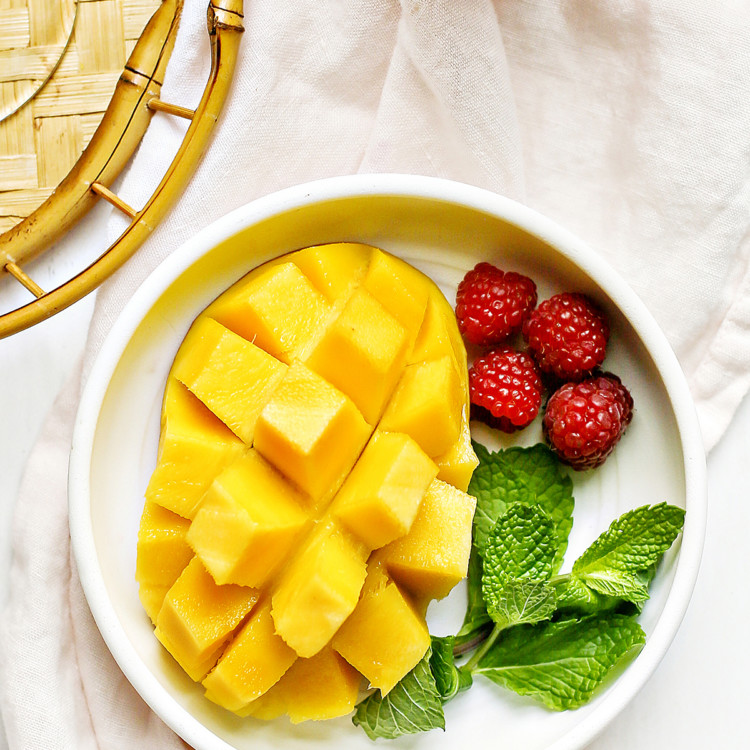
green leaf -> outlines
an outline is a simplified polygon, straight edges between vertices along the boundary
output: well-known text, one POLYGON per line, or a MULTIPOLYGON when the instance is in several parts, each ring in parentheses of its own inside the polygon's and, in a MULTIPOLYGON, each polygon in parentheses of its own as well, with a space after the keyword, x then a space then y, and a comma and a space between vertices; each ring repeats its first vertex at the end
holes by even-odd
POLYGON ((371 739, 382 738, 392 739, 405 734, 411 734, 438 728, 445 729, 445 720, 442 706, 443 702, 430 667, 432 650, 429 649, 421 661, 395 686, 384 696, 377 690, 358 704, 352 719, 354 724, 361 727, 371 739))
POLYGON ((626 513, 612 523, 608 529, 574 562, 571 577, 596 592, 608 597, 617 597, 637 604, 648 599, 648 586, 653 575, 654 567, 673 543, 680 531, 684 521, 684 509, 661 502, 653 506, 642 506, 626 513))
POLYGON ((526 623, 532 623, 551 618, 557 607, 554 587, 547 581, 516 579, 505 584, 501 595, 490 606, 489 613, 496 625, 503 629, 516 625, 526 623))
POLYGON ((582 613, 591 613, 612 610, 619 606, 622 600, 615 597, 608 597, 589 588, 580 578, 569 576, 561 576, 559 580, 554 583, 555 592, 558 609, 565 611, 573 610, 582 613))
POLYGON ((558 545, 553 570, 559 570, 567 547, 568 536, 572 527, 572 516, 574 504, 571 479, 563 470, 554 453, 546 445, 538 444, 529 448, 514 447, 492 453, 479 444, 473 443, 480 462, 474 473, 468 491, 477 498, 477 507, 474 520, 474 542, 481 554, 494 524, 514 503, 536 504, 544 509, 553 522, 558 545))
POLYGON ((523 625, 507 630, 483 657, 473 671, 522 695, 533 696, 553 710, 576 709, 588 701, 610 672, 623 658, 638 651, 645 642, 645 636, 635 618, 617 614, 595 614, 587 617, 556 622, 548 621, 534 625, 523 625))
POLYGON ((556 556, 557 544, 554 525, 545 511, 539 506, 516 503, 497 521, 487 539, 484 554, 482 588, 487 610, 493 621, 502 628, 522 623, 530 623, 549 618, 555 610, 554 588, 548 582, 556 556))
POLYGON ((461 646, 474 640, 478 635, 491 621, 484 602, 482 590, 482 576, 483 566, 482 559, 477 551, 476 546, 472 545, 469 560, 467 578, 467 594, 468 600, 466 612, 462 626, 457 635, 455 645, 461 646))
POLYGON ((438 637, 433 636, 431 640, 432 653, 430 659, 430 666, 435 682, 437 691, 444 703, 454 697, 457 693, 470 687, 472 682, 471 674, 459 671, 455 665, 454 654, 455 640, 454 636, 438 637))

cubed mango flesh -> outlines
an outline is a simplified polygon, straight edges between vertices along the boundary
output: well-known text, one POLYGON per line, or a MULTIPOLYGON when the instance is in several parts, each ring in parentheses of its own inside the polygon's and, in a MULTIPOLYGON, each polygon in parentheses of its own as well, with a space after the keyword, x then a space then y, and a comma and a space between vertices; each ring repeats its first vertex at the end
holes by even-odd
POLYGON ((269 691, 248 705, 241 714, 262 718, 274 718, 286 713, 293 724, 309 720, 325 720, 346 715, 354 708, 363 676, 335 651, 329 645, 310 658, 299 658, 269 691))
POLYGON ((424 496, 416 517, 408 533, 375 553, 377 561, 384 565, 395 581, 420 601, 444 598, 458 582, 466 576, 471 545, 471 523, 476 504, 475 498, 448 484, 436 479, 431 484, 424 496))
POLYGON ((469 434, 466 353, 451 307, 433 281, 385 251, 355 242, 305 248, 271 261, 250 272, 198 316, 175 358, 164 397, 159 455, 141 525, 138 550, 139 594, 162 643, 193 680, 203 681, 207 698, 239 715, 268 719, 285 714, 294 722, 340 716, 353 709, 363 677, 385 694, 419 661, 430 644, 424 617, 430 600, 444 596, 466 572, 474 501, 464 492, 476 462, 469 434))
POLYGON ((272 610, 277 632, 300 656, 310 658, 326 645, 341 624, 349 615, 356 605, 366 573, 367 550, 350 535, 330 521, 319 523, 299 553, 284 572, 272 596, 272 610))
POLYGON ((429 456, 436 457, 448 450, 460 437, 462 411, 464 406, 463 394, 460 388, 458 374, 453 358, 447 355, 439 359, 412 364, 406 367, 379 425, 379 429, 395 432, 402 432, 411 436, 429 456))
POLYGON ((319 338, 307 357, 307 365, 348 396, 359 409, 368 424, 375 425, 379 419, 402 371, 408 351, 407 333, 401 324, 366 290, 360 287, 352 295, 337 317, 333 319, 319 338))
POLYGON ((135 579, 139 584, 139 596, 151 620, 155 622, 164 597, 192 557, 193 553, 186 539, 189 526, 188 520, 154 503, 147 500, 144 506, 138 533, 135 579))
POLYGON ((308 499, 252 447, 215 478, 201 501, 187 535, 188 542, 218 584, 233 583, 248 586, 261 586, 271 577, 290 551, 308 524, 308 516, 305 510, 308 499))
POLYGON ((178 353, 173 369, 173 374, 237 435, 248 445, 252 444, 255 425, 258 415, 287 370, 286 365, 251 342, 234 333, 211 318, 200 318, 192 327, 178 353))
POLYGON ((332 512, 349 530, 357 536, 371 549, 379 548, 408 532, 413 522, 426 489, 437 474, 437 467, 411 437, 401 433, 390 433, 377 430, 371 439, 335 499, 332 512))
POLYGON ((404 326, 411 348, 416 338, 424 316, 432 282, 414 268, 392 255, 381 250, 375 250, 373 254, 362 285, 404 326))
POLYGON ((371 687, 379 689, 384 696, 394 687, 396 683, 422 659, 430 644, 430 635, 424 618, 406 595, 381 567, 373 566, 368 573, 368 579, 356 608, 333 637, 332 646, 339 653, 369 681, 371 687))
POLYGON ((473 473, 479 462, 472 446, 468 417, 466 413, 462 420, 460 435, 457 441, 444 453, 434 459, 438 469, 437 478, 465 492, 467 491, 473 473))
POLYGON ((294 362, 263 409, 256 424, 254 444, 258 452, 294 482, 316 502, 329 501, 355 463, 372 431, 350 398, 302 363, 294 362))
POLYGON ((273 265, 250 277, 246 283, 239 282, 229 293, 212 304, 210 311, 211 316, 228 328, 283 362, 290 363, 300 348, 306 345, 312 335, 322 327, 330 312, 330 305, 324 296, 294 263, 286 262, 273 265))
POLYGON ((156 636, 189 676, 196 681, 200 681, 214 665, 224 645, 229 639, 235 629, 257 602, 259 593, 255 589, 230 584, 218 586, 198 558, 194 557, 167 593, 158 615, 155 632, 156 636))
POLYGON ((185 386, 171 376, 166 387, 162 411, 162 425, 156 467, 150 478, 145 494, 147 500, 187 518, 192 518, 200 498, 216 474, 246 449, 245 444, 195 396, 189 392, 185 386))
POLYGON ((371 256, 376 249, 368 245, 356 243, 336 243, 324 245, 312 246, 295 252, 288 257, 305 275, 315 287, 331 302, 346 296, 361 280, 368 268, 371 256))
POLYGON ((207 697, 214 702, 232 711, 238 711, 270 689, 297 659, 297 655, 275 632, 269 600, 264 600, 255 609, 227 648, 214 668, 203 681, 207 697))

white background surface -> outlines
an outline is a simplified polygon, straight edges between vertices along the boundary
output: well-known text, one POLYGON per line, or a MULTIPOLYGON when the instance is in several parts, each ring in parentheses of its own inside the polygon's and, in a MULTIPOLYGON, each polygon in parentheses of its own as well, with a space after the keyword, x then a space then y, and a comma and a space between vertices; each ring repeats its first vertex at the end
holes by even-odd
MULTIPOLYGON (((746 398, 723 440, 708 458, 709 506, 705 553, 695 593, 682 627, 664 661, 642 692, 591 746, 589 750, 664 750, 674 748, 685 750, 745 750, 750 747, 747 713, 750 652, 746 635, 750 618, 748 531, 750 527, 750 399, 746 398)), ((46 414, 83 349, 92 302, 90 298, 34 328, 0 342, 0 603, 6 599, 11 551, 12 517, 23 469, 46 414)), ((7 750, 6 738, 0 726, 0 750, 7 750)), ((0 305, 8 299, 4 284, 0 289, 0 305)))

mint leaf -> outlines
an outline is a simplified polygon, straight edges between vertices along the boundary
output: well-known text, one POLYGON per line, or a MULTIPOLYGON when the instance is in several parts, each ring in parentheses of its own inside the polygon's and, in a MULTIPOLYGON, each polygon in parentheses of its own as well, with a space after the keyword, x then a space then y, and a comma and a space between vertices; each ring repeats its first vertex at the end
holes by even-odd
POLYGON ((648 587, 653 575, 654 567, 679 534, 684 521, 684 509, 661 502, 653 506, 642 506, 626 513, 612 523, 609 528, 575 562, 570 576, 572 584, 581 591, 579 584, 583 584, 594 591, 607 597, 615 597, 638 604, 648 599, 648 587))
POLYGON ((392 739, 405 734, 412 734, 437 728, 446 729, 441 697, 430 667, 431 647, 420 662, 384 696, 377 690, 358 704, 352 719, 354 725, 361 726, 370 739, 383 738, 392 739))
POLYGON ((502 628, 522 623, 530 623, 549 618, 555 610, 555 599, 554 590, 548 581, 551 574, 557 550, 557 542, 554 525, 545 511, 539 506, 516 503, 497 521, 487 539, 484 551, 482 589, 488 613, 494 622, 502 628))
POLYGON ((614 609, 621 604, 622 600, 616 597, 610 597, 593 590, 577 577, 569 576, 563 576, 554 585, 557 605, 560 610, 575 610, 582 613, 588 613, 601 612, 614 609))
POLYGON ((459 671, 455 665, 454 652, 455 639, 452 635, 445 637, 432 637, 431 642, 432 651, 430 659, 430 668, 434 677, 437 691, 444 703, 451 699, 459 692, 470 687, 472 683, 472 678, 470 673, 459 671))
POLYGON ((554 587, 547 581, 517 579, 507 583, 503 589, 501 596, 489 607, 489 613, 494 623, 501 629, 524 623, 533 623, 550 618, 555 612, 557 607, 554 587))
POLYGON ((455 645, 461 647, 474 641, 480 633, 491 621, 485 606, 482 590, 482 580, 483 566, 482 559, 477 551, 476 546, 472 545, 469 560, 467 578, 467 609, 462 626, 455 638, 455 645))
POLYGON ((578 708, 588 701, 616 664, 627 655, 641 649, 645 641, 645 635, 634 617, 615 614, 596 614, 584 618, 519 626, 505 631, 491 649, 485 653, 473 671, 522 695, 534 696, 554 711, 578 708))
POLYGON ((478 499, 474 522, 474 543, 482 554, 488 535, 497 520, 514 504, 519 502, 542 507, 553 521, 558 544, 553 570, 558 570, 563 560, 572 523, 572 515, 574 504, 571 479, 563 470, 554 453, 545 444, 538 444, 530 448, 514 447, 492 453, 479 444, 473 443, 479 462, 467 491, 478 499))

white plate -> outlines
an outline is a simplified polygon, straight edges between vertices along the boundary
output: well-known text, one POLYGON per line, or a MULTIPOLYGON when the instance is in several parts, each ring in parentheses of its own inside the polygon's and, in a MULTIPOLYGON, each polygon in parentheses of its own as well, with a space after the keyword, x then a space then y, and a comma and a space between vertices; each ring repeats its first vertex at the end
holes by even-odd
MULTIPOLYGON (((294 726, 284 719, 266 723, 239 719, 209 702, 160 647, 139 601, 134 576, 136 537, 145 486, 155 462, 163 382, 174 355, 193 318, 214 298, 254 266, 270 258, 301 247, 335 241, 359 241, 379 246, 408 260, 436 279, 450 301, 464 272, 483 259, 529 275, 537 282, 540 300, 559 290, 577 290, 590 294, 606 309, 613 330, 605 367, 619 375, 635 397, 635 416, 627 433, 604 467, 574 477, 576 504, 567 564, 623 511, 647 503, 666 501, 687 509, 683 535, 665 557, 640 621, 648 636, 645 648, 592 702, 577 711, 554 713, 478 677, 473 688, 446 705, 446 730, 393 740, 394 747, 490 747, 517 750, 573 750, 589 742, 634 696, 658 664, 674 636, 689 601, 699 564, 705 525, 705 459, 691 398, 677 361, 653 318, 619 276, 577 238, 529 209, 490 192, 443 180, 410 176, 376 175, 335 178, 299 186, 262 198, 223 217, 190 240, 157 268, 129 302, 104 344, 87 383, 76 422, 70 468, 70 528, 77 565, 89 604, 104 638, 124 673, 156 713, 197 750, 261 748, 372 748, 370 740, 348 718, 294 726)), ((428 614, 432 631, 441 635, 459 628, 466 591, 458 589, 428 614)), ((542 439, 536 424, 522 434, 526 444, 542 439)))

